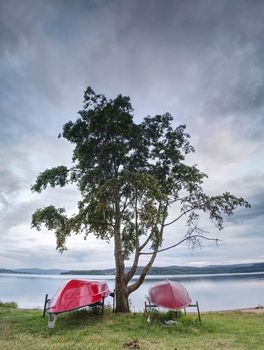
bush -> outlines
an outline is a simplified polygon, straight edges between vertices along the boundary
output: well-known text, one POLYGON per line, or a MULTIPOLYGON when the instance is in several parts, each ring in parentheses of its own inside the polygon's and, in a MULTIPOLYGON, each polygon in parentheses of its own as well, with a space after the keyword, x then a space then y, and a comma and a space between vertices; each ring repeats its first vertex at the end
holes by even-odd
POLYGON ((179 320, 181 317, 182 319, 183 314, 181 311, 177 310, 170 310, 165 312, 163 311, 155 310, 151 310, 150 312, 149 310, 145 316, 145 317, 151 319, 151 321, 157 320, 158 321, 163 321, 174 320, 172 321, 179 320))
POLYGON ((0 300, 0 307, 16 308, 18 307, 17 303, 15 302, 1 302, 0 300))

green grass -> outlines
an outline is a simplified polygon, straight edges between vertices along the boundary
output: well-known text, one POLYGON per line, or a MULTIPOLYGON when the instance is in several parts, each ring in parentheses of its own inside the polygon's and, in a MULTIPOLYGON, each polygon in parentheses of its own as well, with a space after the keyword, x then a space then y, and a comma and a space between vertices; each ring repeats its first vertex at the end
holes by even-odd
POLYGON ((54 329, 47 329, 47 318, 43 319, 41 310, 21 310, 2 305, 0 309, 0 350, 33 350, 42 349, 57 350, 116 349, 129 349, 124 343, 137 339, 140 349, 160 350, 165 349, 197 349, 209 350, 222 349, 248 349, 253 350, 264 349, 264 314, 258 314, 237 312, 207 313, 202 313, 202 324, 200 325, 194 314, 188 316, 178 315, 175 324, 168 326, 162 322, 162 318, 176 318, 173 314, 164 314, 157 316, 149 326, 141 313, 122 314, 113 314, 108 309, 103 316, 90 311, 81 311, 60 315, 54 329))

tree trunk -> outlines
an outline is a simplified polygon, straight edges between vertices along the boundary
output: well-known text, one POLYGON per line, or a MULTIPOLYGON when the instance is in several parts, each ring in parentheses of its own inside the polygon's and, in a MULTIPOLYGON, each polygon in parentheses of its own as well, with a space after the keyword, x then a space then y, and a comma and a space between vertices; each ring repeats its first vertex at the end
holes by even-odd
POLYGON ((117 312, 126 313, 130 311, 129 306, 128 296, 128 292, 126 284, 121 280, 120 281, 119 276, 116 275, 116 281, 115 300, 115 310, 113 311, 117 312))
POLYGON ((120 228, 119 203, 116 203, 116 212, 115 233, 114 237, 115 247, 115 263, 116 267, 115 290, 115 312, 120 312, 125 313, 129 312, 128 292, 127 283, 125 276, 125 271, 124 260, 122 250, 122 245, 120 228))
POLYGON ((115 312, 125 312, 123 313, 129 312, 128 292, 127 283, 125 276, 124 262, 123 258, 122 253, 119 249, 115 249, 115 258, 116 268, 115 289, 115 312))

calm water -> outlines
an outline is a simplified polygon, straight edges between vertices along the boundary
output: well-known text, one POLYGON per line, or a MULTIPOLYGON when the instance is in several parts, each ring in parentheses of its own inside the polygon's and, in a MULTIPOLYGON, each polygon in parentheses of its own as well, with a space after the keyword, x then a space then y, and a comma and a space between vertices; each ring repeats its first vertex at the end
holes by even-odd
MULTIPOLYGON (((202 311, 210 310, 214 311, 219 310, 253 307, 260 305, 264 305, 264 273, 255 273, 253 274, 232 274, 210 275, 192 275, 176 277, 174 276, 149 276, 141 287, 131 295, 131 309, 136 311, 143 310, 144 301, 148 291, 149 286, 158 281, 168 279, 179 282, 185 285, 193 302, 198 300, 202 311)), ((75 278, 92 279, 103 279, 108 281, 109 289, 113 291, 114 285, 114 276, 86 276, 40 275, 34 275, 0 274, 0 301, 17 301, 19 308, 42 308, 44 300, 45 294, 48 293, 50 298, 54 295, 59 285, 67 279, 75 278)), ((112 303, 112 298, 109 297, 107 302, 112 303)))

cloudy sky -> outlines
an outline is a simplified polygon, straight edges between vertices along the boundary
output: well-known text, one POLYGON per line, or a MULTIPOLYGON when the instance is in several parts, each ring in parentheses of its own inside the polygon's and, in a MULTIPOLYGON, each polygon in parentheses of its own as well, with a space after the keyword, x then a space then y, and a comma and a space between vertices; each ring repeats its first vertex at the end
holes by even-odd
MULTIPOLYGON (((69 213, 73 212, 79 196, 74 188, 48 190, 41 194, 32 194, 30 188, 39 172, 50 167, 71 162, 71 145, 57 136, 66 121, 75 120, 77 111, 82 108, 83 91, 88 86, 112 99, 119 93, 130 96, 135 110, 135 120, 139 122, 144 116, 167 112, 173 114, 175 126, 185 122, 196 152, 187 162, 199 164, 200 169, 210 175, 204 186, 208 193, 217 194, 228 191, 249 201, 253 208, 240 210, 226 222, 225 229, 219 233, 208 220, 202 219, 202 228, 209 231, 211 236, 224 239, 218 248, 212 243, 205 243, 203 249, 191 251, 185 245, 161 254, 154 265, 201 265, 264 261, 264 156, 264 2, 256 0, 169 0, 165 1, 149 0, 118 1, 72 0, 0 0, 0 230, 0 267, 11 268, 30 267, 80 269, 113 267, 113 246, 89 237, 85 242, 81 236, 71 237, 68 241, 69 250, 61 255, 56 251, 54 234, 45 230, 38 232, 30 228, 31 216, 35 209, 50 204, 66 207, 69 213)), ((165 244, 173 243, 185 234, 184 223, 169 228, 165 244)))

